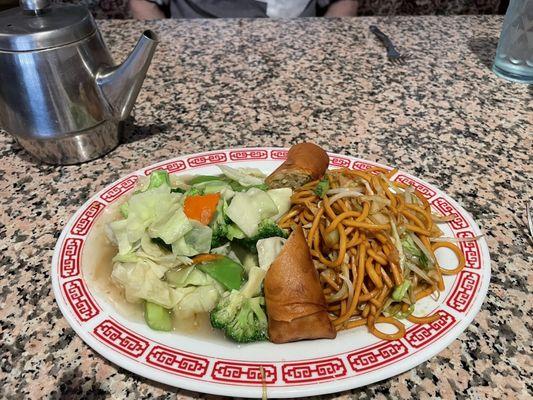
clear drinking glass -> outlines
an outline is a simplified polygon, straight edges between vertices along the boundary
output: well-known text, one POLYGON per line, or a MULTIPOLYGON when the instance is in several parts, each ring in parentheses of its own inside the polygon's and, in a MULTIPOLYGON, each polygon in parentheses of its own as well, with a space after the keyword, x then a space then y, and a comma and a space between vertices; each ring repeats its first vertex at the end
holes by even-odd
POLYGON ((505 17, 493 65, 493 70, 498 76, 512 81, 533 84, 533 0, 511 0, 507 11, 505 17))

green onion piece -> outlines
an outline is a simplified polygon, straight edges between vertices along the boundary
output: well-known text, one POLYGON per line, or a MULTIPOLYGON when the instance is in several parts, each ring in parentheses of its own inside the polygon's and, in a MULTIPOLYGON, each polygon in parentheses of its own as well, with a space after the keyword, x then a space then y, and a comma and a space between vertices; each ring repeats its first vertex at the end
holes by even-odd
POLYGON ((411 284, 411 281, 405 279, 401 285, 397 285, 394 290, 392 295, 392 299, 396 301, 401 301, 402 299, 405 295, 411 284))
POLYGON ((329 181, 326 175, 324 177, 317 185, 314 190, 314 192, 318 197, 323 198, 326 194, 329 189, 329 181))

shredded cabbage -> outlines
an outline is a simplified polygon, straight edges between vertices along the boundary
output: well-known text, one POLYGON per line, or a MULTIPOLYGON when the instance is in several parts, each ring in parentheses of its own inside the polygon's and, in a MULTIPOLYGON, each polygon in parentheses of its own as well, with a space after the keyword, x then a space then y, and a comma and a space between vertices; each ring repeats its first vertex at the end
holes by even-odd
POLYGON ((168 186, 162 185, 133 195, 129 200, 127 208, 128 212, 127 218, 117 221, 111 222, 107 231, 109 238, 118 245, 119 250, 119 254, 125 254, 139 247, 140 241, 146 230, 154 225, 153 229, 162 228, 157 224, 163 224, 170 219, 179 206, 178 205, 181 195, 177 193, 171 193, 168 186))
POLYGON ((238 182, 241 186, 248 187, 263 184, 265 176, 260 170, 253 168, 238 168, 240 169, 233 168, 223 165, 218 166, 224 175, 229 178, 238 182))
POLYGON ((256 245, 258 256, 259 267, 267 271, 272 263, 280 253, 286 241, 286 239, 279 237, 273 237, 269 238, 263 239, 258 240, 256 245))
POLYGON ((204 193, 205 194, 216 193, 220 193, 221 197, 226 201, 229 201, 233 197, 235 193, 232 189, 230 185, 226 182, 219 180, 212 181, 208 181, 196 184, 194 187, 202 188, 204 193))
POLYGON ((191 286, 201 286, 210 285, 214 280, 210 276, 203 272, 199 270, 194 266, 184 267, 186 268, 177 269, 173 269, 166 272, 166 281, 171 285, 178 288, 182 287, 191 286))
MULTIPOLYGON (((162 239, 167 244, 172 244, 184 236, 194 228, 193 224, 187 217, 181 207, 173 207, 173 210, 169 213, 161 215, 157 221, 150 225, 148 231, 151 237, 162 239)), ((185 256, 189 254, 181 253, 185 256)))
POLYGON ((274 221, 278 221, 284 214, 288 212, 291 206, 291 197, 293 192, 291 188, 281 188, 277 189, 272 189, 267 191, 267 193, 275 204, 277 206, 278 210, 277 214, 270 218, 274 221))
POLYGON ((179 239, 172 243, 172 251, 174 255, 183 255, 191 257, 192 256, 203 253, 209 253, 211 247, 212 231, 210 227, 193 220, 188 222, 192 225, 192 229, 179 239))
POLYGON ((174 306, 173 310, 174 316, 178 319, 185 319, 200 313, 210 312, 217 304, 224 290, 216 281, 214 284, 207 286, 199 286, 195 287, 191 286, 179 289, 178 289, 180 296, 178 303, 174 306))
POLYGON ((178 295, 172 287, 165 282, 161 280, 159 274, 152 269, 153 265, 146 262, 145 259, 135 263, 122 263, 118 262, 114 264, 111 276, 113 281, 124 289, 126 299, 130 302, 138 302, 142 299, 158 304, 169 309, 174 307, 178 301, 178 295))
POLYGON ((278 208, 270 196, 265 192, 256 188, 251 188, 244 192, 236 193, 226 211, 226 215, 243 231, 246 236, 251 237, 255 235, 258 231, 259 223, 264 220, 275 216, 279 212, 278 208))

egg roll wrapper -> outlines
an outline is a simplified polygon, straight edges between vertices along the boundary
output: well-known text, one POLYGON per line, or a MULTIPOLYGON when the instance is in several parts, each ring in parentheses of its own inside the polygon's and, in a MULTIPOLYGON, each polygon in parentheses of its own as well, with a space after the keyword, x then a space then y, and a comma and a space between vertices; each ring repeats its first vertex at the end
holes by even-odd
POLYGON ((264 283, 264 289, 267 312, 269 320, 269 339, 275 343, 283 343, 297 340, 323 338, 332 338, 336 337, 336 331, 329 319, 326 302, 319 279, 319 275, 314 266, 308 245, 301 227, 297 227, 291 235, 278 256, 271 265, 266 275, 264 283))

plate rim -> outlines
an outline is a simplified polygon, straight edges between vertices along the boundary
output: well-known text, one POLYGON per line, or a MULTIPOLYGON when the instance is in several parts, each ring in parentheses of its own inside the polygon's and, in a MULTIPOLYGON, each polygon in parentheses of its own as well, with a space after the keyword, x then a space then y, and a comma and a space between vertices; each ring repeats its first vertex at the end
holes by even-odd
MULTIPOLYGON (((171 375, 159 368, 142 363, 143 368, 139 370, 138 363, 116 350, 97 340, 91 333, 92 328, 86 328, 76 319, 64 298, 60 285, 60 278, 58 273, 60 253, 70 229, 90 204, 124 180, 134 176, 145 176, 145 171, 167 165, 174 162, 187 160, 192 157, 239 151, 266 150, 268 155, 266 160, 270 162, 283 161, 271 159, 272 150, 288 151, 286 147, 234 147, 186 154, 157 162, 121 176, 117 179, 89 197, 74 213, 64 225, 54 248, 51 266, 51 277, 54 294, 57 304, 68 323, 85 343, 104 358, 134 374, 175 387, 205 393, 232 396, 260 396, 262 389, 260 385, 244 385, 236 383, 223 384, 210 381, 199 381, 177 374, 171 375)), ((312 395, 320 395, 360 387, 394 377, 429 360, 445 349, 467 329, 479 312, 487 295, 491 277, 491 260, 487 241, 483 237, 478 243, 483 260, 479 268, 480 284, 476 291, 476 298, 461 318, 456 318, 456 323, 429 344, 429 347, 424 347, 382 368, 346 377, 340 380, 330 380, 322 382, 306 382, 298 385, 267 387, 268 397, 302 397, 312 395), (394 373, 390 373, 390 367, 396 367, 394 373)), ((430 189, 435 191, 435 195, 442 195, 464 218, 466 214, 468 226, 475 234, 480 234, 481 230, 473 218, 457 201, 435 186, 403 170, 398 170, 395 175, 402 174, 421 182, 430 189)), ((360 161, 368 164, 390 169, 390 167, 373 161, 339 153, 327 152, 330 156, 348 159, 350 163, 360 161)), ((185 167, 185 173, 194 173, 194 167, 185 167)), ((240 161, 227 159, 224 163, 235 163, 240 161)), ((301 360, 285 360, 296 364, 301 360)), ((363 348, 378 345, 381 341, 363 348)), ((329 355, 334 358, 338 353, 329 355)), ((214 361, 221 358, 213 357, 214 361)), ((315 360, 327 357, 313 358, 315 360)), ((451 289, 455 286, 455 280, 451 289)), ((445 299, 440 305, 444 305, 445 299)))

